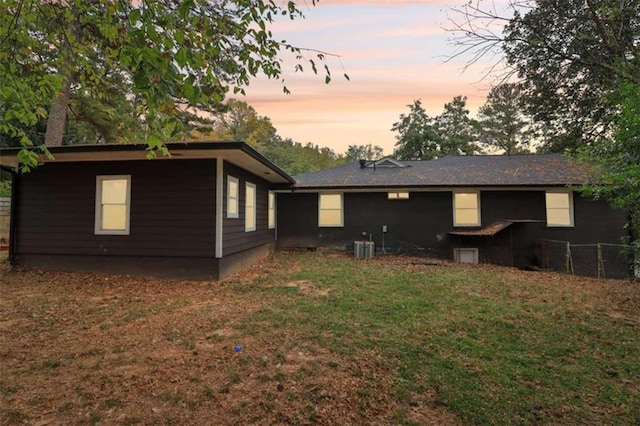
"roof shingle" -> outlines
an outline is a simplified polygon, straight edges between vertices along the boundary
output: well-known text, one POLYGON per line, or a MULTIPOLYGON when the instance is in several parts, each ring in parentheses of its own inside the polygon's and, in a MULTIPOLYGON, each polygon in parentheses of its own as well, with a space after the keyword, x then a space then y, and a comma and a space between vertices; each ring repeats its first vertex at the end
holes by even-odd
POLYGON ((295 188, 325 188, 420 187, 483 186, 560 186, 584 184, 593 181, 597 171, 594 167, 558 154, 533 154, 529 155, 501 156, 450 156, 435 160, 415 161, 403 161, 408 167, 383 167, 375 168, 369 167, 361 168, 358 162, 293 177, 296 181, 295 188))

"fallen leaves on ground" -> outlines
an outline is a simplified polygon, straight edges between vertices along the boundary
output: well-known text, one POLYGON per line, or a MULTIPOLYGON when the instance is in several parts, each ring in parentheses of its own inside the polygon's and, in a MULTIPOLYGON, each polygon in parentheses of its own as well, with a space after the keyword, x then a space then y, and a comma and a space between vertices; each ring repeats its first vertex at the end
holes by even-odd
MULTIPOLYGON (((399 418, 418 424, 455 424, 459 422, 434 395, 418 395, 403 404, 391 394, 393 377, 386 369, 386 363, 373 352, 364 351, 351 357, 328 352, 284 327, 257 332, 239 326, 245 318, 269 306, 271 301, 259 292, 240 290, 281 267, 272 260, 266 260, 223 282, 164 280, 140 277, 14 269, 3 263, 0 304, 0 388, 2 400, 0 424, 71 424, 396 424, 399 418)), ((576 297, 575 287, 607 300, 608 313, 639 321, 638 292, 631 285, 608 286, 605 292, 601 281, 553 274, 535 273, 544 285, 567 286, 567 297, 576 297)), ((452 266, 445 262, 389 256, 377 258, 373 261, 406 270, 452 266)), ((296 288, 308 297, 326 297, 330 294, 306 279, 279 283, 283 287, 296 288)), ((498 270, 501 279, 509 279, 509 275, 534 273, 484 266, 498 270)), ((288 268, 303 268, 295 263, 288 268)))

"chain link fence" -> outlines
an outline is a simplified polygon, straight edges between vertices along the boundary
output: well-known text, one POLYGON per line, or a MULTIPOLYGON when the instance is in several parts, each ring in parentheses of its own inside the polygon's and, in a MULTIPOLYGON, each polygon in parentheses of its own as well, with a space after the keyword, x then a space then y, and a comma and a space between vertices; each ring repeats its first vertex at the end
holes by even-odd
POLYGON ((571 274, 604 278, 624 279, 637 275, 640 271, 637 264, 639 259, 634 261, 634 254, 633 247, 629 245, 623 245, 602 243, 592 244, 572 244, 568 241, 548 240, 540 240, 536 241, 538 259, 542 268, 571 274))

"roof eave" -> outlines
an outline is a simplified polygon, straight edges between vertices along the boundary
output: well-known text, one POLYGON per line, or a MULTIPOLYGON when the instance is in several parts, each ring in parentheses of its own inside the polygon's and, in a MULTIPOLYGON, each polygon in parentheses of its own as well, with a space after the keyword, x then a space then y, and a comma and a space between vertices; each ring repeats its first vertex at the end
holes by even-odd
MULTIPOLYGON (((292 184, 296 181, 283 170, 244 142, 234 141, 227 141, 217 142, 208 141, 204 142, 182 142, 166 143, 170 153, 169 157, 160 156, 156 159, 173 160, 203 158, 217 158, 220 153, 240 152, 281 178, 277 180, 292 184)), ((42 158, 42 163, 51 162, 107 161, 120 161, 143 160, 148 158, 149 148, 146 144, 124 144, 120 145, 77 145, 47 148, 53 156, 53 160, 42 158)), ((18 154, 23 148, 6 148, 0 150, 0 165, 14 169, 18 167, 18 154)), ((30 150, 38 150, 38 147, 31 147, 30 150)))
POLYGON ((410 185, 397 184, 381 185, 302 185, 296 184, 291 187, 292 190, 319 191, 326 190, 330 191, 351 190, 382 190, 405 189, 409 190, 430 189, 465 188, 513 188, 511 189, 526 188, 555 187, 569 187, 587 185, 587 182, 580 182, 566 183, 562 182, 548 183, 514 184, 500 184, 494 183, 472 184, 462 184, 458 183, 430 185, 418 185, 414 184, 410 185))

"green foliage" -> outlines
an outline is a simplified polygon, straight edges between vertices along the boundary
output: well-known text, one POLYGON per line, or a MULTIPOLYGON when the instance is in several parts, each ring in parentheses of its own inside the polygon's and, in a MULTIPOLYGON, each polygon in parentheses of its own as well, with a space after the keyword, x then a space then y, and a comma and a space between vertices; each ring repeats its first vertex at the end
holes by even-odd
POLYGON ((431 159, 437 157, 440 138, 435 123, 435 119, 427 115, 420 100, 414 100, 413 104, 408 106, 411 111, 407 114, 401 114, 399 121, 393 124, 392 131, 400 133, 396 137, 395 149, 393 155, 396 159, 415 160, 422 160, 431 159))
POLYGON ((637 257, 640 261, 640 86, 627 83, 620 88, 611 98, 611 109, 619 111, 616 126, 616 130, 613 138, 600 139, 591 147, 582 150, 582 156, 590 161, 600 165, 604 172, 597 183, 584 188, 584 192, 592 197, 609 200, 616 207, 628 213, 630 220, 631 231, 637 251, 637 257))
POLYGON ((285 139, 279 139, 269 142, 258 148, 260 152, 288 173, 294 176, 337 166, 344 163, 344 158, 329 148, 325 147, 320 147, 312 143, 303 144, 287 138, 285 139))
POLYGON ((0 180, 0 197, 11 197, 11 181, 9 180, 0 180))
MULTIPOLYGON (((252 77, 261 74, 280 80, 282 73, 280 57, 284 51, 295 54, 299 63, 310 62, 317 73, 315 61, 323 63, 325 55, 315 53, 313 59, 304 57, 304 51, 284 41, 274 39, 269 28, 277 15, 299 20, 303 15, 294 2, 283 4, 266 0, 236 0, 221 2, 210 0, 187 0, 176 4, 151 0, 139 2, 87 2, 83 0, 60 2, 45 2, 33 0, 6 0, 0 6, 0 115, 0 133, 26 147, 42 142, 30 131, 42 120, 66 120, 66 112, 59 117, 47 114, 65 88, 69 86, 73 118, 96 130, 101 141, 118 142, 127 129, 145 129, 150 152, 166 152, 163 141, 177 138, 189 127, 183 113, 190 110, 193 118, 196 111, 215 112, 228 92, 241 93, 252 77)), ((79 142, 92 139, 80 125, 75 131, 79 142)), ((328 80, 331 74, 325 64, 324 70, 328 80)))
POLYGON ((376 145, 366 144, 368 145, 349 145, 349 146, 345 154, 345 161, 350 162, 357 161, 361 159, 368 160, 376 160, 382 158, 383 154, 383 150, 380 146, 376 145))
POLYGON ((410 110, 409 114, 401 114, 398 122, 394 123, 391 130, 399 133, 396 137, 394 156, 399 159, 427 160, 448 155, 473 155, 481 152, 477 144, 476 123, 469 115, 469 111, 466 107, 466 97, 456 96, 452 101, 445 104, 443 112, 435 118, 429 117, 423 107, 420 100, 415 100, 412 105, 408 105, 410 110))
POLYGON ((516 75, 528 112, 537 124, 544 127, 540 136, 544 151, 558 152, 573 151, 582 146, 590 144, 602 137, 610 137, 615 128, 615 111, 610 110, 607 96, 613 92, 624 82, 640 85, 640 2, 633 0, 612 1, 604 0, 527 0, 508 2, 504 10, 483 2, 466 2, 462 7, 455 9, 450 30, 455 34, 454 41, 459 48, 454 57, 467 57, 469 65, 484 59, 498 59, 489 72, 501 71, 497 77, 503 79, 510 74, 516 75), (504 60, 506 67, 496 62, 504 60), (504 27, 495 24, 506 22, 504 27))
POLYGON ((328 148, 318 146, 312 143, 302 144, 289 139, 284 139, 278 135, 275 128, 268 117, 258 115, 257 111, 245 102, 233 99, 229 99, 212 120, 211 130, 206 132, 191 132, 190 138, 198 140, 234 140, 247 142, 259 152, 291 175, 297 175, 335 166, 343 163, 345 159, 328 148))
POLYGON ((277 131, 268 117, 259 116, 253 107, 245 102, 234 99, 229 99, 221 110, 215 116, 212 126, 211 136, 218 140, 228 140, 243 141, 256 148, 258 148, 278 139, 277 131))
POLYGON ((484 105, 479 109, 478 118, 478 125, 480 142, 492 149, 497 149, 503 151, 507 155, 529 152, 528 146, 533 136, 531 121, 523 112, 519 87, 516 83, 505 83, 492 88, 484 105))
POLYGON ((504 49, 508 64, 517 70, 529 109, 536 120, 547 125, 550 138, 546 142, 546 150, 558 152, 575 149, 586 143, 591 143, 611 131, 616 119, 611 115, 606 96, 617 88, 619 81, 628 81, 640 84, 638 69, 640 65, 640 3, 636 1, 613 2, 602 0, 572 0, 566 1, 544 0, 538 1, 523 13, 516 11, 505 29, 504 49))
POLYGON ((481 152, 476 142, 477 140, 476 129, 476 121, 469 116, 469 111, 466 107, 466 102, 467 98, 462 96, 455 96, 452 101, 444 104, 444 110, 436 119, 437 130, 440 138, 440 155, 473 155, 481 152))

